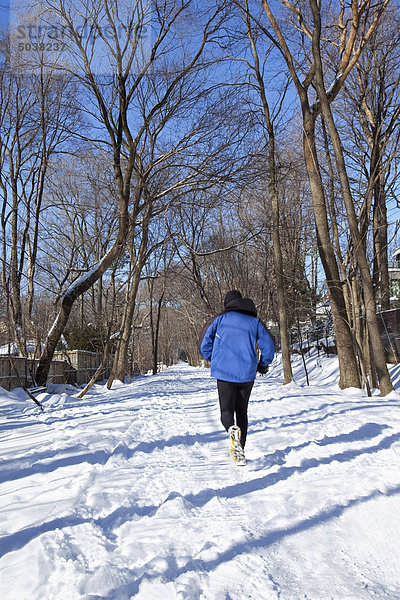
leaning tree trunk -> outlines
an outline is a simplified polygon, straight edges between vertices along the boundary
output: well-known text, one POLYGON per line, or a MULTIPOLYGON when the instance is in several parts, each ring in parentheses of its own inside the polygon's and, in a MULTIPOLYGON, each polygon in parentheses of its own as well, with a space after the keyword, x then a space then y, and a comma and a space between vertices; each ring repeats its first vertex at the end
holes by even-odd
MULTIPOLYGON (((353 345, 353 341, 347 314, 343 291, 333 246, 330 235, 325 197, 317 155, 315 140, 315 121, 319 113, 317 109, 311 110, 308 98, 308 90, 314 78, 314 67, 312 66, 308 74, 300 81, 296 71, 296 64, 276 19, 270 7, 268 0, 263 0, 262 4, 277 38, 275 41, 283 54, 300 99, 303 119, 303 143, 306 167, 310 184, 313 207, 317 233, 318 250, 325 272, 337 344, 340 373, 339 385, 343 388, 350 387, 360 387, 360 378, 353 345)), ((346 67, 350 60, 351 52, 346 52, 342 61, 346 67)), ((332 98, 339 91, 340 87, 338 84, 332 92, 332 98)), ((353 35, 346 44, 351 50, 353 41, 353 35)))
POLYGON ((55 321, 48 335, 36 372, 35 378, 38 385, 43 385, 46 383, 52 359, 57 345, 68 321, 74 302, 85 292, 91 288, 94 284, 117 259, 121 254, 125 245, 128 226, 127 228, 128 218, 126 213, 120 216, 118 235, 114 244, 95 268, 91 270, 89 274, 81 277, 71 285, 63 296, 60 309, 55 321))
POLYGON ((315 64, 317 90, 323 115, 331 138, 344 202, 357 265, 360 271, 365 303, 365 311, 369 335, 373 343, 372 347, 373 359, 376 368, 382 396, 388 395, 393 389, 387 366, 377 318, 372 279, 367 260, 363 242, 360 233, 349 183, 342 146, 334 120, 324 84, 322 60, 320 53, 320 39, 321 27, 319 11, 313 1, 314 26, 312 45, 315 64))

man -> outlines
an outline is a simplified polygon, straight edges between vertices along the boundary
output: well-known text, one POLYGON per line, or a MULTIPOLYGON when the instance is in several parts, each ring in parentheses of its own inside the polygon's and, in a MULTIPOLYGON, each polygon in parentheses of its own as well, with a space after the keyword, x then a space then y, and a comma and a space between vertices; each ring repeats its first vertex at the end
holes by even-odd
POLYGON ((264 326, 257 317, 257 312, 253 301, 248 298, 243 298, 241 293, 236 290, 230 290, 226 295, 224 301, 224 312, 215 317, 205 325, 200 336, 199 344, 200 352, 205 359, 211 362, 211 376, 217 379, 217 383, 221 414, 221 422, 229 434, 231 443, 230 452, 233 459, 240 465, 246 464, 244 449, 247 433, 248 419, 247 415, 248 403, 257 370, 264 375, 268 370, 268 366, 273 360, 275 348, 272 338, 264 326), (256 345, 261 349, 261 356, 258 363, 256 345))

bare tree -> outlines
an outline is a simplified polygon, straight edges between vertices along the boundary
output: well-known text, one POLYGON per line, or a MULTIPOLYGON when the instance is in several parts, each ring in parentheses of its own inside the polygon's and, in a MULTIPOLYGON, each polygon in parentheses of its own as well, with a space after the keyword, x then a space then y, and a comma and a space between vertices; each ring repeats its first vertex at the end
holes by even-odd
POLYGON ((384 16, 380 25, 372 37, 355 69, 346 83, 344 97, 339 106, 340 115, 349 128, 347 139, 342 136, 345 146, 346 156, 360 178, 353 177, 353 197, 360 196, 359 217, 361 235, 366 246, 368 233, 372 228, 373 266, 373 278, 376 300, 382 310, 390 309, 390 296, 388 266, 389 227, 387 213, 388 205, 392 199, 397 177, 394 160, 399 154, 400 134, 399 118, 400 114, 399 35, 399 9, 394 5, 384 16))
MULTIPOLYGON (((46 245, 41 247, 39 254, 40 263, 45 269, 47 287, 53 287, 56 307, 66 287, 72 283, 78 275, 86 273, 96 264, 112 245, 117 235, 118 217, 118 210, 116 206, 116 194, 112 171, 108 162, 98 153, 83 149, 74 157, 54 161, 49 170, 42 220, 43 235, 46 234, 46 245)), ((95 330, 100 332, 107 320, 107 312, 111 308, 105 303, 103 286, 109 284, 103 275, 91 289, 79 298, 79 320, 73 317, 78 311, 77 306, 72 312, 66 330, 67 335, 72 328, 76 334, 80 329, 83 334, 89 321, 95 330)))
POLYGON ((180 86, 182 81, 198 62, 208 40, 219 26, 220 10, 218 6, 208 13, 203 11, 203 34, 191 53, 183 51, 180 62, 175 65, 164 85, 155 86, 154 72, 165 70, 165 62, 170 56, 179 54, 173 43, 179 25, 185 26, 185 16, 190 8, 190 2, 180 3, 172 0, 145 7, 140 1, 128 7, 117 2, 60 3, 49 0, 45 3, 47 17, 52 16, 61 24, 68 37, 68 51, 63 63, 58 63, 59 68, 75 77, 81 86, 82 94, 86 91, 86 104, 93 120, 93 143, 101 146, 113 165, 119 212, 119 224, 116 238, 113 245, 90 271, 73 282, 63 296, 59 313, 49 333, 37 372, 37 380, 42 383, 46 378, 53 352, 66 324, 74 302, 96 282, 123 252, 129 232, 135 225, 135 218, 140 217, 143 181, 135 177, 139 168, 141 143, 145 145, 150 123, 157 117, 161 130, 168 121, 170 98, 180 86), (99 72, 95 44, 100 40, 105 61, 99 72), (146 29, 155 36, 146 40, 144 34, 146 29), (159 120, 162 110, 165 118, 159 120))
MULTIPOLYGON (((281 0, 288 14, 293 17, 298 34, 299 46, 304 58, 297 60, 289 46, 289 36, 285 37, 283 30, 279 25, 275 14, 267 0, 262 0, 263 7, 274 32, 273 41, 283 56, 299 97, 302 111, 304 136, 303 141, 305 160, 309 178, 313 202, 320 257, 325 271, 336 335, 340 370, 340 387, 360 386, 360 379, 353 344, 353 337, 348 319, 340 275, 330 235, 326 200, 316 148, 315 129, 316 120, 321 111, 322 95, 324 99, 324 117, 327 118, 327 108, 342 87, 347 77, 359 59, 363 49, 379 23, 379 20, 389 1, 380 2, 373 10, 372 2, 360 2, 352 0, 350 15, 342 0, 338 4, 335 15, 335 6, 322 14, 322 7, 311 0, 309 6, 312 16, 306 13, 306 8, 288 0, 281 0), (323 24, 330 27, 331 34, 328 39, 334 39, 338 46, 337 63, 334 67, 336 76, 327 89, 323 81, 324 67, 320 59, 320 29, 322 18, 326 19, 323 24), (310 97, 310 90, 318 85, 318 102, 310 97)), ((386 394, 390 387, 383 370, 382 375, 382 393, 386 394)), ((271 38, 271 33, 264 27, 265 34, 271 38)))
POLYGON ((315 0, 310 0, 314 21, 314 27, 312 39, 312 47, 315 66, 315 77, 317 90, 322 112, 331 138, 344 202, 353 245, 353 250, 357 265, 360 271, 365 302, 365 313, 370 338, 374 341, 371 346, 375 365, 377 372, 381 393, 384 396, 391 392, 393 388, 388 371, 376 313, 375 300, 372 279, 361 234, 349 183, 342 145, 332 113, 327 91, 325 86, 321 47, 321 34, 322 30, 320 9, 315 0))
POLYGON ((34 283, 38 267, 38 255, 43 207, 43 200, 49 165, 56 153, 66 149, 71 130, 77 124, 77 114, 65 97, 74 95, 70 80, 42 70, 38 75, 21 74, 18 70, 11 71, 9 67, 10 49, 5 45, 0 75, 2 92, 0 98, 0 187, 2 199, 1 225, 2 235, 2 283, 7 299, 13 335, 21 355, 26 355, 26 345, 27 336, 37 337, 32 317, 35 289, 34 283))
MULTIPOLYGON (((158 372, 159 357, 160 337, 161 320, 168 292, 169 271, 172 266, 175 255, 175 250, 172 244, 168 241, 161 246, 155 249, 147 266, 146 280, 149 303, 149 315, 153 365, 152 366, 154 375, 158 372)), ((161 232, 157 231, 158 237, 161 232)))
MULTIPOLYGON (((260 58, 257 46, 256 35, 250 15, 248 1, 244 0, 243 4, 238 3, 243 12, 248 37, 253 57, 253 64, 248 63, 253 79, 252 86, 260 97, 265 127, 267 135, 268 190, 271 202, 273 226, 272 230, 276 286, 276 293, 278 308, 280 336, 284 379, 284 385, 293 381, 293 375, 290 357, 290 346, 284 276, 284 271, 280 231, 281 227, 279 194, 278 189, 278 170, 275 144, 275 124, 285 96, 285 90, 283 85, 282 99, 278 107, 278 113, 274 115, 271 112, 267 89, 264 78, 264 65, 260 58)), ((268 61, 270 51, 264 49, 264 53, 268 61)))

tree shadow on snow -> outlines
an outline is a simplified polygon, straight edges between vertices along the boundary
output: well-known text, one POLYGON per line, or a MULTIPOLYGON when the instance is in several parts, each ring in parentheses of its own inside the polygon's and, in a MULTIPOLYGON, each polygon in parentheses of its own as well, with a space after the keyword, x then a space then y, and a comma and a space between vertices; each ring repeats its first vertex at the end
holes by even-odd
MULTIPOLYGON (((400 440, 400 431, 381 440, 377 444, 355 449, 350 449, 325 457, 304 459, 299 466, 282 467, 276 472, 257 478, 216 489, 206 488, 195 494, 188 494, 181 497, 195 508, 201 508, 215 497, 227 499, 238 497, 251 492, 261 490, 286 480, 296 473, 300 474, 324 464, 335 462, 347 462, 365 454, 373 454, 381 450, 387 449, 400 440)), ((120 507, 104 518, 94 518, 83 517, 77 514, 56 518, 45 523, 29 527, 4 537, 0 541, 0 558, 9 552, 20 549, 37 537, 47 532, 74 526, 89 522, 102 528, 105 534, 112 537, 113 530, 124 522, 134 517, 153 516, 163 504, 181 495, 173 492, 159 505, 120 507)), ((266 547, 290 535, 303 531, 341 515, 345 509, 380 495, 392 495, 400 493, 400 486, 388 489, 384 494, 379 490, 375 490, 363 497, 354 499, 345 504, 326 509, 314 516, 299 522, 288 528, 273 531, 262 537, 245 542, 221 554, 217 560, 208 562, 199 560, 179 571, 172 574, 174 578, 193 568, 204 570, 215 567, 222 562, 230 560, 241 553, 250 551, 256 548, 266 547)), ((332 437, 326 437, 319 443, 326 445, 350 440, 364 440, 369 436, 377 436, 386 426, 370 423, 353 432, 332 437)), ((189 436, 177 436, 164 441, 150 443, 145 449, 151 450, 157 447, 174 446, 181 441, 187 444, 189 436)), ((110 455, 100 451, 87 456, 70 457, 70 460, 81 459, 106 462, 110 455)), ((214 432, 203 436, 192 436, 196 442, 202 437, 208 441, 217 440, 222 434, 214 432)), ((138 580, 133 585, 129 584, 129 590, 137 588, 138 580)), ((276 451, 283 453, 277 460, 284 462, 284 451, 276 451)), ((128 452, 136 452, 136 447, 128 452)), ((277 453, 272 453, 272 457, 277 453)))
POLYGON ((347 433, 339 434, 336 436, 325 436, 320 439, 308 440, 300 444, 285 447, 284 449, 278 449, 273 452, 255 460, 251 470, 256 471, 263 469, 272 467, 274 465, 283 465, 287 455, 294 451, 298 451, 312 445, 321 446, 326 446, 331 444, 350 443, 360 441, 365 441, 370 440, 380 435, 382 431, 390 427, 384 424, 366 423, 358 429, 347 433))
MULTIPOLYGON (((363 411, 376 408, 382 408, 382 403, 374 402, 370 402, 362 403, 356 402, 354 406, 347 406, 339 410, 334 410, 336 406, 343 406, 343 402, 336 402, 334 403, 325 403, 318 407, 313 407, 308 409, 304 409, 296 413, 285 415, 276 415, 271 417, 267 417, 263 419, 253 420, 251 426, 251 433, 259 432, 268 429, 272 429, 276 430, 277 425, 281 428, 293 427, 312 423, 321 422, 329 418, 356 411, 363 411), (298 419, 303 416, 310 417, 305 419, 298 419), (324 410, 322 416, 317 414, 324 410)), ((395 400, 391 401, 385 401, 385 409, 396 408, 400 408, 400 403, 395 400)))
MULTIPOLYGON (((331 444, 365 441, 381 434, 388 426, 374 423, 367 423, 352 432, 331 436, 326 436, 318 441, 308 441, 296 447, 290 446, 282 450, 278 450, 265 457, 268 463, 281 465, 278 471, 256 478, 215 489, 209 488, 181 497, 195 508, 201 508, 215 497, 229 499, 267 488, 288 479, 295 473, 302 474, 310 469, 335 462, 344 463, 366 454, 373 454, 387 449, 400 440, 400 431, 382 439, 377 444, 356 448, 349 448, 326 457, 303 459, 299 466, 284 466, 285 456, 291 451, 312 443, 322 446, 327 446, 331 444)), ((20 549, 35 538, 46 532, 89 522, 102 528, 106 535, 111 536, 114 528, 135 516, 153 516, 162 505, 179 495, 172 491, 159 506, 153 505, 139 507, 133 504, 129 507, 120 507, 104 518, 94 518, 82 517, 78 514, 61 517, 33 526, 3 537, 0 541, 0 557, 11 551, 20 549)), ((102 450, 61 458, 46 464, 37 464, 20 471, 22 477, 37 472, 48 472, 62 466, 87 462, 91 464, 105 464, 111 457, 119 454, 128 459, 138 452, 152 452, 156 449, 162 450, 167 447, 176 447, 181 444, 186 445, 220 442, 224 435, 220 430, 205 434, 174 436, 168 439, 148 442, 140 442, 131 448, 120 442, 111 452, 102 450)), ((228 560, 252 547, 267 546, 278 541, 287 535, 301 531, 339 515, 348 507, 381 494, 378 489, 363 498, 352 500, 347 504, 328 509, 311 518, 297 524, 291 528, 268 533, 257 541, 246 542, 241 549, 229 551, 222 555, 218 561, 228 560)), ((388 496, 399 492, 399 486, 389 491, 388 496)))
POLYGON ((266 534, 238 544, 222 553, 215 559, 208 561, 192 561, 179 571, 172 574, 174 578, 190 570, 202 570, 208 572, 224 562, 227 562, 244 553, 252 552, 257 549, 264 549, 288 537, 326 523, 343 515, 346 510, 381 496, 389 497, 400 494, 400 485, 387 489, 384 493, 380 490, 374 490, 363 496, 351 499, 344 503, 339 503, 332 507, 325 508, 316 514, 299 521, 291 525, 270 531, 266 534))
MULTIPOLYGON (((224 498, 227 499, 241 496, 251 492, 261 490, 288 479, 295 473, 300 474, 304 473, 310 469, 335 462, 342 463, 348 462, 365 454, 374 454, 382 450, 389 449, 392 445, 400 440, 400 431, 383 439, 375 445, 353 449, 349 449, 324 457, 303 459, 299 466, 283 466, 276 472, 257 478, 227 486, 219 489, 209 489, 203 490, 196 494, 189 494, 184 497, 196 507, 202 507, 214 497, 224 498)), ((378 431, 382 430, 384 426, 369 424, 368 428, 363 427, 358 431, 360 439, 364 439, 368 431, 376 436, 378 431)), ((281 465, 284 461, 285 451, 278 450, 270 455, 281 465)), ((330 439, 324 443, 334 443, 338 440, 343 440, 343 434, 330 439)), ((357 435, 357 431, 347 435, 357 435)), ((294 447, 287 447, 290 452, 294 447)))
MULTIPOLYGON (((121 441, 113 449, 88 451, 87 447, 83 445, 69 446, 35 454, 30 459, 33 464, 17 469, 13 466, 9 469, 5 468, 7 463, 3 463, 3 468, 0 474, 0 483, 21 479, 39 473, 50 473, 62 467, 77 465, 85 463, 104 466, 112 458, 118 455, 129 461, 136 453, 141 452, 149 454, 157 450, 161 451, 166 448, 172 447, 176 449, 179 445, 192 447, 195 443, 202 444, 208 444, 219 442, 225 435, 219 431, 215 431, 204 434, 190 434, 176 435, 169 438, 145 442, 137 442, 131 447, 121 441), (67 451, 69 455, 65 457, 67 451), (50 463, 49 459, 54 459, 50 463)), ((8 463, 12 465, 16 462, 12 460, 8 463)))
POLYGON ((350 499, 345 503, 324 509, 314 515, 298 521, 291 525, 270 531, 263 535, 246 540, 235 545, 222 552, 215 558, 210 560, 198 559, 191 559, 183 567, 178 567, 174 558, 170 556, 168 562, 168 568, 161 572, 143 573, 138 577, 132 571, 132 581, 113 589, 108 592, 108 600, 115 600, 122 597, 127 598, 136 595, 139 591, 140 586, 143 581, 150 581, 161 578, 166 583, 175 581, 181 576, 191 572, 210 573, 222 564, 230 562, 242 554, 252 553, 256 550, 265 550, 269 547, 289 537, 312 529, 317 526, 323 525, 334 519, 340 518, 347 510, 383 495, 389 497, 400 494, 400 485, 395 487, 387 489, 384 494, 379 490, 375 490, 361 497, 350 499))

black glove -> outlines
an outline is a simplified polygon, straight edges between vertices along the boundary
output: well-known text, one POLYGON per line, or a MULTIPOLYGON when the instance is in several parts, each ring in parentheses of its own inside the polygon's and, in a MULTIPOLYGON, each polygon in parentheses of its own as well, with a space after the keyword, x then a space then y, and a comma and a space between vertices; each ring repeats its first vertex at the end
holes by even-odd
POLYGON ((257 367, 257 371, 261 374, 263 375, 267 373, 269 370, 269 366, 263 365, 259 362, 257 367))

